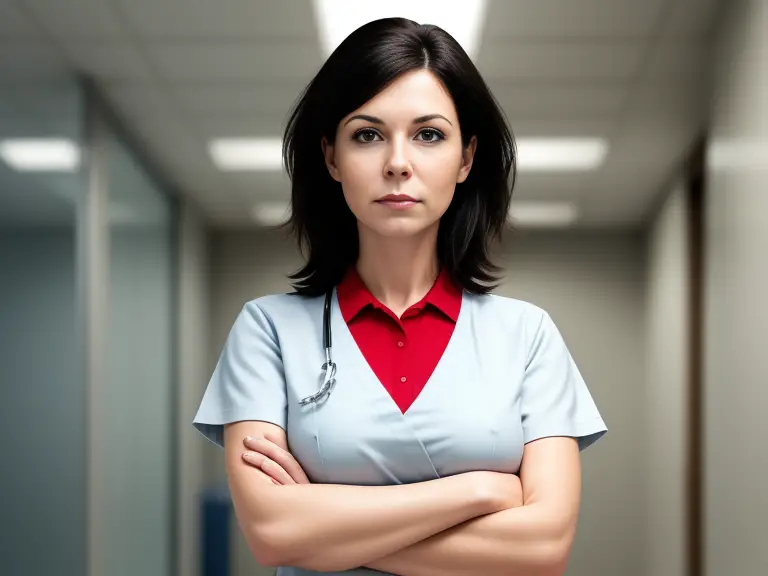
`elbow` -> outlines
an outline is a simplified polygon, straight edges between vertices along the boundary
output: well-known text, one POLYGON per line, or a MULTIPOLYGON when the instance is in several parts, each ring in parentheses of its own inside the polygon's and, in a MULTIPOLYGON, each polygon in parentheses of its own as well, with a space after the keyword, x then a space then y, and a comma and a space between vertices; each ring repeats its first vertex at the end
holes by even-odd
POLYGON ((267 567, 276 568, 282 566, 288 566, 292 565, 289 556, 291 546, 287 543, 287 539, 281 534, 278 528, 271 523, 259 523, 250 526, 244 533, 247 542, 253 556, 257 563, 263 567, 267 567))
POLYGON ((572 539, 568 536, 558 535, 542 540, 536 548, 529 574, 532 576, 563 576, 567 566, 571 547, 572 539))
POLYGON ((570 538, 557 538, 548 543, 544 556, 541 576, 563 576, 566 570, 570 553, 571 543, 570 538))
POLYGON ((351 568, 350 566, 340 566, 337 558, 320 555, 316 557, 307 555, 307 547, 300 544, 296 538, 296 534, 277 523, 265 523, 251 526, 246 539, 252 554, 257 563, 263 567, 275 568, 287 566, 322 572, 339 571, 351 568))

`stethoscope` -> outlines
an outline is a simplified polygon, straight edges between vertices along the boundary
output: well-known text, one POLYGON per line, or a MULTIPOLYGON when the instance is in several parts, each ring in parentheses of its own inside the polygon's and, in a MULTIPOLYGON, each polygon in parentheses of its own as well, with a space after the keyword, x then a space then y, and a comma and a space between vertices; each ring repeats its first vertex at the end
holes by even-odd
POLYGON ((330 316, 331 318, 331 307, 333 292, 333 288, 326 294, 325 299, 323 317, 323 344, 325 351, 325 362, 321 368, 324 372, 323 379, 323 384, 318 392, 301 400, 300 405, 305 406, 311 403, 317 403, 323 398, 330 395, 332 389, 335 383, 335 376, 337 368, 336 364, 332 360, 332 338, 330 316))

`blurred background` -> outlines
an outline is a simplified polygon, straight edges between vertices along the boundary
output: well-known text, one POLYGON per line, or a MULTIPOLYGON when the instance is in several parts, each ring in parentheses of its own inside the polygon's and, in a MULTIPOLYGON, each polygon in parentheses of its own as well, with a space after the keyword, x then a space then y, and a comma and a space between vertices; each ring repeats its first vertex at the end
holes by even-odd
POLYGON ((525 299, 548 310, 561 329, 611 431, 585 455, 582 515, 568 573, 574 576, 768 575, 768 419, 768 258, 768 2, 761 0, 529 0, 373 2, 285 0, 0 0, 0 535, 1 575, 271 575, 255 563, 216 491, 225 481, 222 453, 191 428, 191 422, 227 332, 244 302, 267 293, 289 291, 286 275, 298 267, 301 258, 285 235, 270 228, 288 213, 289 184, 280 166, 280 136, 290 105, 340 39, 364 21, 395 14, 441 25, 463 42, 505 111, 518 141, 520 172, 510 219, 516 226, 499 250, 507 278, 498 293, 525 299))

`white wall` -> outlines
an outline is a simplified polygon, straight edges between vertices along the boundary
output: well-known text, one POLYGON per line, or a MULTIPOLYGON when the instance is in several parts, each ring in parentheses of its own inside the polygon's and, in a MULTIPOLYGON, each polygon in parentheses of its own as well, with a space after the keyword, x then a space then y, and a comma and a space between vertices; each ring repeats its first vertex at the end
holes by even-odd
POLYGON ((682 182, 676 182, 650 225, 648 239, 647 313, 647 386, 648 464, 643 476, 647 486, 648 523, 648 551, 646 568, 648 576, 683 576, 686 572, 686 485, 688 394, 690 336, 689 327, 689 262, 688 221, 686 192, 682 182))
POLYGON ((766 413, 768 398, 768 218, 768 4, 763 0, 729 0, 725 5, 714 57, 715 66, 707 179, 706 219, 704 384, 705 388, 705 545, 708 576, 732 574, 765 574, 768 566, 768 491, 765 486, 768 475, 768 419, 766 413))
MULTIPOLYGON (((584 491, 580 525, 569 574, 575 576, 614 575, 631 576, 643 574, 646 519, 645 464, 647 434, 645 413, 637 408, 644 402, 645 247, 641 235, 620 233, 584 234, 521 234, 501 250, 508 277, 498 293, 523 298, 547 309, 560 328, 611 430, 603 440, 584 454, 584 491)), ((213 235, 211 258, 211 329, 209 372, 213 367, 234 318, 246 301, 267 293, 288 291, 290 282, 284 277, 302 263, 292 245, 279 234, 259 232, 220 232, 213 235)), ((204 447, 209 481, 224 481, 223 459, 220 451, 208 446, 204 447)), ((234 574, 258 574, 242 539, 237 537, 234 574)))
POLYGON ((178 455, 177 532, 179 540, 178 576, 198 576, 200 572, 200 493, 204 487, 203 453, 199 445, 199 440, 191 425, 208 379, 208 307, 209 303, 208 284, 208 238, 205 224, 195 208, 185 202, 181 208, 178 244, 179 272, 179 296, 177 324, 178 328, 178 397, 178 455))

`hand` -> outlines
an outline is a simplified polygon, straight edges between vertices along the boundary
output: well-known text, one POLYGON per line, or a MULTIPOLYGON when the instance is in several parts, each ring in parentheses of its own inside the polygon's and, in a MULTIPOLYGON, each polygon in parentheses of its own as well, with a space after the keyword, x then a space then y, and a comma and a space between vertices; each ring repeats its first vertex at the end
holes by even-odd
POLYGON ((488 471, 476 471, 467 473, 472 477, 473 484, 481 501, 488 507, 489 513, 493 513, 522 506, 524 502, 522 485, 519 477, 513 474, 488 471))
POLYGON ((290 453, 268 439, 261 437, 246 437, 243 442, 248 451, 243 454, 243 460, 248 464, 259 469, 270 478, 273 483, 278 485, 299 484, 310 484, 309 480, 300 465, 290 453))

